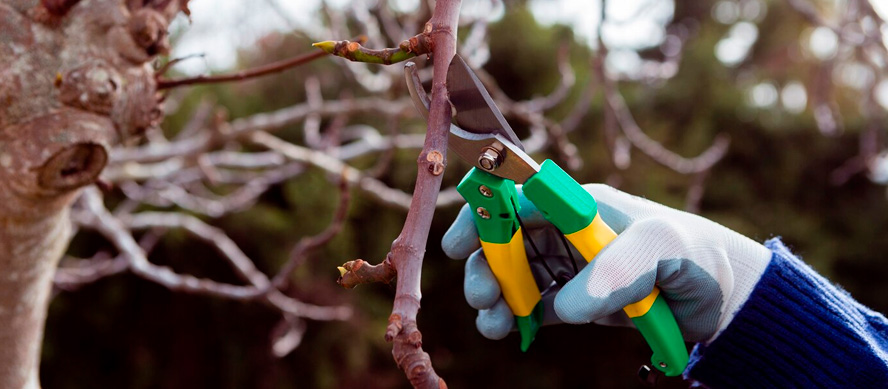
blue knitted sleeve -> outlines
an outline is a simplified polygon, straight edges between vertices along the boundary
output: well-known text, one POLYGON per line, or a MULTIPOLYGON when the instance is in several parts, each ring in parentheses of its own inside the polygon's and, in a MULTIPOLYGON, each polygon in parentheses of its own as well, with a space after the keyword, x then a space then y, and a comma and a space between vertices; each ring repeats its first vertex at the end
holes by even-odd
POLYGON ((685 377, 712 388, 733 387, 780 387, 846 387, 865 388, 888 387, 888 321, 884 316, 865 307, 854 300, 849 294, 833 285, 798 259, 777 239, 772 239, 765 244, 773 253, 772 260, 756 287, 727 328, 709 345, 699 344, 694 348, 685 377))

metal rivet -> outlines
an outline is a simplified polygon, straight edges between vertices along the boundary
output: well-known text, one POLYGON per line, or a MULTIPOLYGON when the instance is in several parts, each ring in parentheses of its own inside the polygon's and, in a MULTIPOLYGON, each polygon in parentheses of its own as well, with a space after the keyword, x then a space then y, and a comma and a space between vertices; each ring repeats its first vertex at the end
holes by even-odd
POLYGON ((476 210, 477 213, 481 218, 486 219, 490 219, 490 213, 483 207, 478 207, 476 210))
POLYGON ((483 185, 482 185, 480 186, 479 187, 479 192, 484 196, 490 198, 488 197, 493 197, 493 193, 492 192, 487 186, 483 185))
POLYGON ((484 149, 482 153, 479 157, 478 163, 481 168, 488 171, 493 171, 499 166, 501 158, 500 153, 495 149, 489 147, 484 149))
POLYGON ((659 366, 662 368, 667 368, 668 365, 664 362, 660 361, 662 362, 659 362, 659 366))

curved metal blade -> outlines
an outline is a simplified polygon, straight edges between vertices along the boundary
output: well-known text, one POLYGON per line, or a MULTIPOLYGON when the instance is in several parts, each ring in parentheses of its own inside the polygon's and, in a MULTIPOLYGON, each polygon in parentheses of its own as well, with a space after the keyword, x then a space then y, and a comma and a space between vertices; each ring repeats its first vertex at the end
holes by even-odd
POLYGON ((500 135, 524 151, 523 146, 518 138, 493 101, 486 89, 472 70, 459 55, 455 55, 449 66, 447 78, 447 86, 451 102, 456 110, 455 120, 459 127, 466 131, 479 134, 500 135))
POLYGON ((407 87, 413 103, 424 119, 428 119, 430 102, 426 92, 416 71, 416 64, 411 61, 405 64, 404 70, 407 87))
MULTIPOLYGON (((523 183, 540 170, 539 165, 531 158, 524 153, 520 143, 517 138, 507 139, 501 132, 487 133, 482 133, 467 131, 454 124, 450 124, 449 148, 465 161, 480 169, 484 169, 480 164, 478 159, 481 152, 490 147, 502 154, 502 163, 494 170, 484 170, 497 176, 510 179, 518 183, 523 183)), ((404 68, 405 78, 412 101, 417 109, 423 117, 427 119, 430 102, 427 94, 417 74, 415 64, 409 61, 404 68)))

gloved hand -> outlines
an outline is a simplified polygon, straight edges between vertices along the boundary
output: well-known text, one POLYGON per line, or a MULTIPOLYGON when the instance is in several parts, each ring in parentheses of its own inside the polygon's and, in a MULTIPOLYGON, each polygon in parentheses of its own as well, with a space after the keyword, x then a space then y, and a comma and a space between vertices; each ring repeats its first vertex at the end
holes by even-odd
MULTIPOLYGON (((647 296, 656 282, 660 288, 677 321, 685 340, 695 342, 711 342, 730 322, 736 312, 746 300, 770 261, 771 252, 762 245, 703 217, 673 209, 601 184, 583 186, 597 200, 600 216, 619 236, 606 247, 589 264, 571 247, 579 272, 562 287, 556 284, 540 262, 530 261, 535 279, 542 288, 546 324, 564 322, 577 324, 595 322, 599 324, 633 326, 621 309, 647 296)), ((464 289, 468 304, 479 311, 476 326, 485 337, 496 340, 504 337, 515 327, 513 314, 501 296, 499 286, 484 257, 470 210, 466 205, 443 238, 442 246, 447 255, 454 259, 467 258, 464 289)), ((532 203, 525 199, 519 186, 520 216, 524 224, 525 235, 533 240, 557 279, 565 279, 565 272, 573 273, 557 229, 546 221, 532 203)), ((529 258, 535 255, 526 242, 529 258)))

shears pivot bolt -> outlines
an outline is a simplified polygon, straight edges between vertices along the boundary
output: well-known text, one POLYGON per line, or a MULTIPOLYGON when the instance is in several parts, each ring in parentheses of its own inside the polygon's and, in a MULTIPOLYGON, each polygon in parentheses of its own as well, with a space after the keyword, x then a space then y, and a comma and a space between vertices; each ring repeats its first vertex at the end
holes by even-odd
POLYGON ((481 185, 480 187, 479 185, 479 192, 484 196, 489 198, 494 196, 491 190, 486 186, 485 185, 481 185))
POLYGON ((489 171, 493 171, 500 165, 501 161, 501 154, 495 149, 491 147, 486 147, 482 152, 478 159, 478 163, 483 170, 489 171))
POLYGON ((481 218, 486 219, 490 219, 490 214, 488 210, 487 210, 483 207, 478 207, 476 210, 477 213, 481 218))

